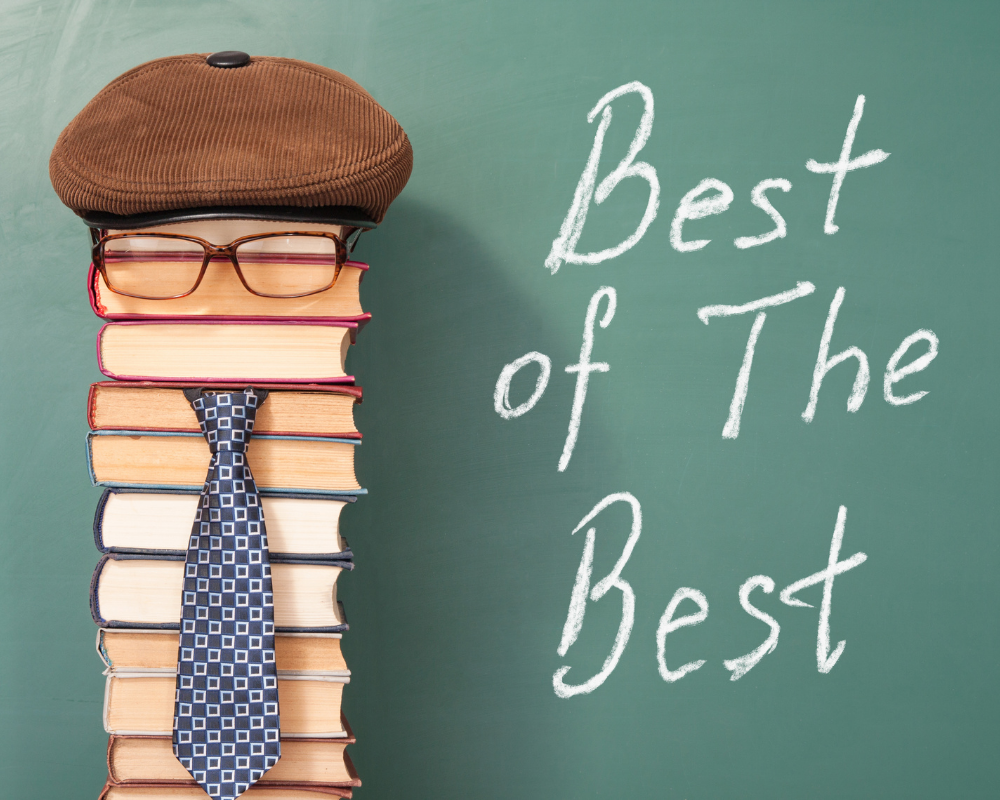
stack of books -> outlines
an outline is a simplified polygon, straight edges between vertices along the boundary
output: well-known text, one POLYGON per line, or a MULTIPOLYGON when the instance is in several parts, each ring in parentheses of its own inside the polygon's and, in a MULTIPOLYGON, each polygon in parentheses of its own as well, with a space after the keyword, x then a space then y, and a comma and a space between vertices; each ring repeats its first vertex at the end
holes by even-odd
MULTIPOLYGON (((340 529, 341 511, 364 493, 355 476, 354 456, 361 439, 352 414, 363 393, 345 369, 346 352, 369 316, 361 311, 359 285, 368 265, 348 260, 332 289, 302 298, 262 298, 245 290, 228 260, 211 261, 198 290, 181 299, 145 300, 113 292, 92 267, 89 283, 92 310, 107 321, 97 338, 99 368, 110 379, 90 386, 87 450, 93 484, 104 487, 94 518, 94 541, 101 554, 91 584, 91 610, 99 631, 96 645, 107 676, 102 720, 108 733, 108 781, 101 800, 150 800, 207 797, 172 753, 172 735, 184 560, 211 455, 183 389, 196 387, 217 391, 242 390, 248 385, 267 390, 247 452, 249 464, 261 494, 272 566, 281 738, 281 760, 244 794, 251 799, 314 800, 317 792, 349 798, 360 782, 345 748, 356 741, 340 709, 343 691, 351 676, 341 650, 341 635, 349 627, 335 589, 342 572, 353 569, 353 554, 340 529)), ((191 222, 170 227, 186 234, 220 242, 217 221, 210 235, 191 222)))

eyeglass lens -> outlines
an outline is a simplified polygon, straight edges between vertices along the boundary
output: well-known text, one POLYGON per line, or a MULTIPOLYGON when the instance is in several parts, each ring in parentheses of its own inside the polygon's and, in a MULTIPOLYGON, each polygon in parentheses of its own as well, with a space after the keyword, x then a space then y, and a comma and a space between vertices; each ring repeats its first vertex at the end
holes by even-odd
POLYGON ((236 257, 247 285, 260 294, 279 297, 292 296, 325 289, 333 283, 337 274, 337 244, 331 238, 311 236, 270 236, 242 243, 236 249, 236 257))
POLYGON ((154 299, 175 297, 190 292, 197 282, 204 258, 204 248, 196 242, 189 242, 181 239, 148 237, 124 237, 106 241, 104 248, 103 261, 109 285, 116 290, 130 294, 154 299))
MULTIPOLYGON (((125 237, 108 240, 104 246, 104 266, 109 284, 116 290, 132 295, 153 299, 166 299, 189 293, 197 284, 205 254, 204 248, 196 242, 167 237, 145 236, 125 237)), ((288 236, 275 235, 252 240, 240 244, 235 251, 240 270, 248 287, 255 293, 275 297, 292 297, 322 290, 332 285, 337 275, 337 244, 332 238, 306 235, 288 236)), ((226 256, 215 256, 227 260, 226 256)))

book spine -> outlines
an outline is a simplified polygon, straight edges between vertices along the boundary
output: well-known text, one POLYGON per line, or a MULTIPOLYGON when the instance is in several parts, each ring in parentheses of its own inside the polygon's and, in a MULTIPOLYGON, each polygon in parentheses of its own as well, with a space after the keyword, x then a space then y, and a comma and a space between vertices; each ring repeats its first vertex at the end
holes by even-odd
POLYGON ((88 433, 85 444, 86 448, 86 454, 89 476, 93 486, 101 485, 97 481, 93 463, 92 438, 92 434, 88 433))
MULTIPOLYGON (((276 564, 298 564, 335 565, 347 570, 354 570, 353 553, 350 547, 336 553, 319 553, 285 554, 277 552, 271 552, 269 556, 270 562, 276 564)), ((187 554, 187 550, 170 550, 143 548, 106 547, 100 549, 101 553, 134 556, 144 558, 148 557, 153 558, 161 557, 179 560, 183 560, 187 554)))
MULTIPOLYGON (((126 387, 130 390, 141 389, 174 389, 197 388, 241 390, 246 387, 245 383, 226 381, 203 382, 146 380, 129 382, 124 384, 118 381, 102 381, 94 383, 92 387, 115 389, 126 387)), ((292 391, 317 392, 352 395, 357 403, 361 403, 363 398, 363 387, 356 385, 337 385, 313 383, 311 384, 302 384, 291 387, 292 391)), ((287 383, 254 382, 254 386, 258 388, 278 391, 291 389, 287 383)))
MULTIPOLYGON (((109 560, 122 561, 158 561, 181 562, 186 560, 187 551, 162 552, 121 552, 109 551, 102 556, 101 562, 109 560)), ((269 559, 272 563, 281 564, 325 566, 334 567, 347 571, 352 571, 354 567, 353 561, 342 559, 328 559, 319 563, 314 555, 302 556, 297 554, 291 555, 271 554, 269 559)), ((103 564, 99 564, 98 568, 103 570, 103 564)))
POLYGON ((105 318, 105 309, 101 306, 98 295, 98 271, 92 261, 88 271, 88 281, 87 286, 88 300, 91 308, 98 317, 105 318))
POLYGON ((98 384, 94 383, 90 387, 88 392, 87 407, 87 419, 89 428, 92 430, 96 428, 95 419, 95 412, 96 396, 98 384))
POLYGON ((90 587, 90 607, 93 619, 99 627, 108 627, 107 621, 101 617, 98 594, 100 575, 110 556, 106 555, 101 558, 96 567, 92 576, 90 587))
POLYGON ((108 669, 112 669, 114 666, 106 647, 105 642, 105 628, 99 628, 97 633, 96 648, 99 657, 104 664, 108 669))
MULTIPOLYGON (((125 494, 129 493, 142 494, 163 494, 200 495, 203 488, 189 489, 172 486, 167 488, 119 487, 112 487, 113 494, 125 494)), ((295 492, 290 490, 279 493, 282 498, 287 498, 320 501, 356 503, 358 493, 333 497, 324 495, 319 496, 312 492, 295 492)), ((274 490, 257 488, 259 494, 264 497, 277 496, 274 490)))
POLYGON ((113 750, 116 738, 117 737, 113 734, 109 736, 106 757, 108 769, 107 783, 112 783, 117 785, 119 782, 115 773, 114 768, 113 750))
POLYGON ((100 552, 105 553, 110 552, 104 545, 102 536, 103 518, 106 507, 111 495, 113 494, 113 490, 109 488, 103 492, 97 506, 94 517, 93 529, 95 545, 100 552))

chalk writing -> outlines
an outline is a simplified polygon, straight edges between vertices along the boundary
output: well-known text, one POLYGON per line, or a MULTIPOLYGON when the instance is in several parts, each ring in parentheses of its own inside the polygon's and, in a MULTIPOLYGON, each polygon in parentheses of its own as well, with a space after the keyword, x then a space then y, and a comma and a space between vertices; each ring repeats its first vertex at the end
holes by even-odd
POLYGON ((698 670, 706 663, 704 659, 687 663, 674 670, 669 669, 666 664, 665 653, 666 636, 679 628, 700 624, 707 619, 709 611, 708 599, 699 590, 687 587, 680 587, 674 594, 660 619, 656 633, 657 661, 659 673, 665 682, 675 682, 689 673, 698 670), (697 612, 675 618, 677 608, 684 599, 693 601, 699 608, 697 612))
POLYGON ((642 237, 656 216, 659 203, 660 186, 655 168, 646 162, 636 162, 635 158, 645 145, 652 130, 654 115, 654 103, 652 91, 642 83, 636 81, 618 87, 604 95, 587 116, 588 123, 592 123, 597 114, 601 112, 601 118, 587 163, 576 188, 570 209, 545 261, 545 266, 555 275, 562 263, 595 264, 617 257, 633 247, 642 237), (598 205, 604 202, 619 183, 627 177, 642 177, 649 185, 649 195, 646 208, 636 230, 618 245, 598 252, 579 254, 575 249, 583 231, 591 201, 598 205), (611 101, 628 93, 640 93, 644 103, 644 111, 634 137, 625 156, 618 165, 595 189, 596 177, 606 132, 612 121, 611 101))
POLYGON ((864 563, 868 556, 863 552, 858 552, 843 561, 839 561, 839 552, 843 541, 847 511, 846 506, 840 506, 834 533, 831 542, 827 567, 786 587, 780 594, 780 600, 788 606, 812 607, 812 605, 796 598, 796 594, 803 589, 822 583, 823 593, 817 635, 817 667, 819 672, 828 673, 840 658, 846 645, 846 640, 841 640, 831 654, 830 647, 830 617, 832 609, 832 590, 835 577, 864 563))
POLYGON ((709 178, 702 181, 693 189, 683 196, 678 206, 671 224, 670 241, 673 248, 679 252, 693 252, 703 248, 711 241, 707 239, 683 241, 683 225, 686 220, 693 220, 720 214, 728 209, 734 197, 732 190, 728 185, 714 178, 709 178), (701 196, 711 190, 717 193, 706 197, 701 196))
POLYGON ((570 666, 562 666, 553 674, 553 687, 557 696, 563 698, 589 693, 603 684, 616 667, 628 642, 635 619, 635 594, 630 584, 620 576, 641 534, 642 516, 639 502, 629 491, 607 495, 585 516, 572 532, 574 534, 586 525, 606 508, 616 502, 628 502, 632 513, 631 529, 620 557, 609 574, 591 588, 590 583, 597 529, 592 527, 587 530, 584 550, 571 595, 570 605, 557 654, 563 658, 582 630, 587 599, 597 603, 613 587, 622 593, 622 616, 613 646, 600 671, 582 684, 568 686, 563 679, 570 670, 570 666))
POLYGON ((787 227, 785 221, 770 202, 765 193, 768 189, 777 188, 786 193, 791 191, 792 185, 787 179, 767 179, 758 183, 751 192, 751 203, 766 212, 776 226, 771 231, 755 236, 739 237, 734 240, 734 245, 740 249, 744 249, 765 244, 780 238, 784 238, 787 234, 787 227))
MULTIPOLYGON (((565 264, 598 264, 618 257, 636 245, 656 218, 661 190, 655 167, 636 158, 649 141, 654 118, 653 92, 635 80, 605 93, 587 115, 588 124, 600 117, 586 164, 577 184, 569 210, 544 262, 553 275, 565 264), (601 205, 625 177, 643 178, 650 188, 646 206, 632 234, 611 248, 585 253, 576 252, 592 204, 601 205), (613 118, 612 101, 631 93, 641 96, 644 110, 627 153, 602 181, 597 180, 606 135, 613 118)), ((585 681, 571 684, 564 681, 572 667, 563 664, 552 676, 553 689, 560 699, 590 693, 603 684, 615 669, 628 644, 636 616, 636 593, 622 574, 639 539, 642 526, 641 506, 629 491, 604 496, 572 531, 575 535, 611 505, 622 501, 631 507, 632 523, 627 541, 610 574, 592 584, 597 527, 588 527, 557 652, 564 659, 582 631, 588 602, 598 602, 613 588, 622 594, 622 612, 617 634, 601 669, 585 681)), ((835 578, 865 563, 867 555, 860 551, 845 559, 840 559, 848 508, 840 506, 825 568, 786 586, 778 595, 784 606, 812 608, 799 594, 812 586, 823 585, 817 628, 816 655, 818 673, 830 673, 845 651, 846 639, 831 648, 832 595, 835 578)), ((790 289, 741 304, 706 305, 696 310, 697 318, 707 326, 713 318, 754 314, 722 434, 723 439, 737 440, 747 399, 755 352, 770 309, 814 294, 817 286, 804 279, 790 289)), ((577 376, 567 434, 556 471, 565 472, 577 445, 591 373, 610 371, 608 362, 592 361, 596 325, 607 329, 617 310, 617 293, 611 286, 601 286, 588 301, 579 360, 564 370, 577 376), (605 313, 598 319, 601 301, 606 298, 605 313)), ((836 288, 824 322, 802 421, 813 422, 825 376, 835 367, 852 359, 858 363, 846 410, 855 414, 864 403, 871 375, 868 355, 855 345, 830 355, 835 326, 846 295, 846 286, 836 288)), ((682 629, 706 623, 709 616, 709 599, 697 588, 685 586, 676 588, 658 622, 655 634, 657 671, 669 685, 703 668, 707 659, 694 660, 672 668, 668 664, 668 638, 682 629), (681 605, 696 607, 684 614, 681 605)), ((551 372, 551 359, 534 350, 503 366, 495 386, 494 409, 505 421, 528 413, 543 397, 551 372), (510 405, 510 385, 518 372, 532 363, 540 367, 531 397, 516 406, 510 405)), ((735 199, 730 185, 715 177, 705 179, 681 196, 670 223, 669 240, 673 250, 682 254, 700 251, 712 242, 707 238, 685 238, 686 223, 727 212, 735 199)), ((830 236, 840 229, 834 220, 847 174, 885 161, 890 154, 878 148, 852 157, 853 146, 865 106, 865 96, 858 94, 837 161, 808 160, 804 166, 811 173, 833 176, 822 230, 830 236)), ((926 389, 897 394, 897 383, 927 368, 939 354, 939 338, 933 331, 922 327, 905 338, 887 362, 883 376, 883 398, 892 407, 912 405, 929 394, 926 389), (911 348, 925 341, 926 351, 904 364, 911 348)), ((776 590, 775 580, 759 573, 746 579, 738 589, 739 604, 746 614, 769 627, 767 637, 749 653, 721 662, 733 682, 741 679, 777 648, 781 627, 777 619, 750 602, 755 589, 768 596, 776 590)), ((750 192, 750 203, 768 216, 774 227, 759 234, 735 237, 733 244, 738 251, 758 247, 788 237, 788 225, 768 196, 768 191, 792 192, 792 182, 784 177, 759 180, 750 192)))
MULTIPOLYGON (((648 163, 634 160, 646 144, 652 130, 654 99, 650 88, 637 81, 620 86, 604 95, 586 117, 589 124, 601 113, 601 118, 588 159, 575 191, 569 211, 544 263, 553 275, 563 263, 596 264, 618 257, 638 243, 656 217, 659 204, 660 186, 655 168, 648 163), (580 254, 575 249, 583 232, 591 202, 598 205, 604 202, 619 183, 626 177, 640 177, 647 181, 650 190, 646 207, 635 231, 618 245, 596 252, 580 254), (641 94, 645 110, 625 158, 597 185, 597 175, 606 133, 612 121, 612 100, 630 93, 641 94)), ((890 154, 880 149, 871 150, 852 158, 851 153, 865 104, 865 95, 858 95, 837 162, 822 163, 810 158, 805 165, 810 172, 833 175, 823 228, 829 236, 840 230, 834 220, 846 173, 872 166, 886 160, 890 154)), ((732 190, 725 182, 715 178, 706 178, 681 197, 671 222, 670 243, 677 252, 686 253, 703 249, 711 241, 707 239, 683 240, 684 222, 724 213, 735 199, 732 190)), ((787 236, 787 225, 765 194, 768 188, 791 192, 791 182, 783 178, 761 180, 751 191, 751 203, 766 212, 776 226, 772 230, 756 236, 739 237, 733 241, 737 248, 744 249, 768 243, 787 236)))
POLYGON ((839 229, 834 220, 840 193, 846 174, 850 171, 868 167, 881 162, 888 158, 890 154, 879 149, 869 151, 853 159, 850 155, 859 123, 863 113, 865 102, 865 95, 858 95, 843 144, 839 161, 830 163, 820 163, 812 159, 807 160, 806 167, 810 172, 834 174, 824 222, 824 233, 831 235, 836 233, 839 229))
POLYGON ((523 415, 533 408, 540 399, 547 386, 551 371, 551 360, 545 355, 536 351, 532 351, 506 365, 501 372, 496 385, 494 397, 494 407, 496 412, 505 419, 512 419, 523 415), (540 370, 534 391, 528 399, 516 407, 511 408, 509 397, 510 385, 515 375, 530 363, 539 363, 540 370))
POLYGON ((602 328, 607 328, 616 313, 617 296, 613 287, 603 286, 590 299, 586 314, 579 363, 565 367, 566 373, 577 373, 577 378, 568 431, 563 450, 558 463, 557 471, 562 472, 567 468, 578 438, 583 408, 591 372, 608 372, 611 368, 607 362, 590 362, 593 346, 595 322, 601 299, 607 296, 607 308, 599 323, 602 328))
POLYGON ((798 282, 794 289, 737 306, 725 305, 706 306, 698 310, 697 315, 706 326, 711 318, 717 316, 734 316, 759 310, 751 329, 730 407, 730 412, 722 432, 723 438, 734 439, 738 437, 742 412, 745 404, 756 343, 767 316, 761 309, 778 306, 808 295, 815 291, 814 285, 808 281, 798 282))
POLYGON ((723 661, 724 665, 731 673, 731 680, 735 681, 741 678, 755 666, 765 655, 774 651, 778 643, 780 626, 774 618, 752 605, 749 598, 751 592, 756 588, 760 588, 769 595, 775 588, 774 582, 770 577, 763 575, 755 575, 743 583, 739 590, 740 605, 748 614, 768 625, 770 629, 770 633, 763 643, 749 653, 741 657, 723 661))
POLYGON ((847 402, 847 412, 856 413, 864 401, 870 376, 867 356, 859 347, 852 346, 834 356, 829 357, 829 350, 837 317, 845 295, 845 287, 839 287, 831 304, 821 338, 807 406, 802 415, 802 419, 807 423, 811 422, 815 415, 820 389, 825 375, 834 367, 850 358, 858 359, 858 367, 852 390, 847 402))
POLYGON ((921 329, 906 337, 890 358, 885 371, 883 389, 886 402, 898 406, 912 404, 928 394, 928 391, 919 391, 903 397, 896 396, 893 392, 893 385, 907 376, 925 369, 938 354, 938 338, 932 331, 921 329), (927 341, 929 346, 928 351, 901 369, 898 364, 911 346, 921 340, 927 341))

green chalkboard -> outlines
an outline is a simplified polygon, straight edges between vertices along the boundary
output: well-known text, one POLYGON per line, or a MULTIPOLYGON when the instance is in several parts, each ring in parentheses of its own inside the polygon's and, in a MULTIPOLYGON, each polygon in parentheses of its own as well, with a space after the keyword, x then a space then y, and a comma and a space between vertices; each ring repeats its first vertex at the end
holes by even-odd
POLYGON ((344 696, 364 798, 995 798, 1000 769, 998 464, 998 108, 1000 8, 985 2, 437 2, 5 2, 0 9, 0 226, 2 617, 0 648, 0 782, 5 797, 94 798, 103 782, 102 684, 86 590, 96 558, 89 527, 99 491, 89 485, 83 453, 86 387, 98 378, 93 346, 100 322, 86 307, 87 234, 48 185, 47 157, 61 129, 108 80, 151 57, 234 48, 313 61, 351 74, 402 123, 414 144, 414 176, 379 230, 362 238, 358 256, 371 263, 361 299, 374 316, 348 362, 365 387, 359 476, 371 492, 343 515, 359 568, 341 582, 351 628, 343 643, 354 677, 344 696), (630 172, 605 199, 602 190, 652 109, 630 172), (575 399, 583 400, 575 449, 560 472, 575 399), (597 263, 573 263, 632 238, 635 245, 597 263), (580 178, 604 130, 594 187, 580 178), (830 226, 829 203, 839 160, 846 169, 830 226), (812 422, 803 420, 817 374, 821 381, 812 422), (860 352, 869 366, 866 391, 855 385, 860 352), (568 261, 549 258, 562 230, 568 261), (580 368, 586 328, 593 348, 580 368))

